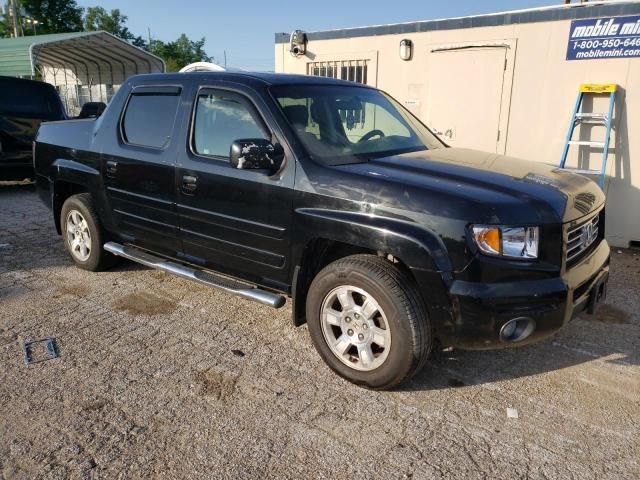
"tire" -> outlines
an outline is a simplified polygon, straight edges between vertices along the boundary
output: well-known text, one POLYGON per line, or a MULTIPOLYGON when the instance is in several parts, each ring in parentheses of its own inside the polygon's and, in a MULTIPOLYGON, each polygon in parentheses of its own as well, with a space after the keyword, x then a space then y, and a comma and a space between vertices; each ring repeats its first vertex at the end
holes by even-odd
POLYGON ((432 342, 431 327, 423 301, 410 278, 393 264, 385 259, 371 255, 353 255, 333 262, 320 271, 312 282, 308 292, 306 307, 307 323, 314 346, 327 365, 338 374, 353 383, 376 390, 391 389, 409 378, 423 367, 430 352, 432 342))
POLYGON ((83 269, 91 271, 101 271, 109 268, 116 263, 117 257, 104 250, 105 233, 101 225, 93 203, 90 193, 80 193, 67 198, 62 207, 60 217, 60 222, 65 248, 77 266, 83 269), (78 242, 73 241, 78 238, 78 242))

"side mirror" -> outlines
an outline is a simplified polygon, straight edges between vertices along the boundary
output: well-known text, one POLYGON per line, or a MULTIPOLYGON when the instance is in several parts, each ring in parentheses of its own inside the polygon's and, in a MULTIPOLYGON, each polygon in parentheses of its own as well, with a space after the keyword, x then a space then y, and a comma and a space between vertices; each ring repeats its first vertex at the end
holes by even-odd
POLYGON ((240 139, 235 141, 231 144, 230 151, 230 162, 233 167, 239 169, 265 169, 273 172, 279 169, 284 158, 284 150, 280 144, 273 145, 270 141, 263 139, 240 139))

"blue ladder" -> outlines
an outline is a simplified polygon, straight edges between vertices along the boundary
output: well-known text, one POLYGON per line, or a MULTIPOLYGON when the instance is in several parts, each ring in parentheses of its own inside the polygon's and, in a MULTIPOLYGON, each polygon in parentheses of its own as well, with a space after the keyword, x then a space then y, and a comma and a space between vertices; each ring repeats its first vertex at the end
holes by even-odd
POLYGON ((612 126, 612 118, 615 101, 616 84, 581 84, 578 95, 562 155, 559 167, 576 173, 592 175, 600 174, 599 185, 602 190, 604 190, 604 182, 607 162, 610 137, 612 126), (600 169, 590 169, 568 168, 565 166, 570 145, 578 145, 603 148, 603 155, 600 169), (585 94, 605 94, 608 93, 610 98, 608 113, 588 113, 580 112, 581 105, 585 94), (604 141, 594 141, 572 140, 575 127, 580 124, 602 125, 606 127, 606 131, 604 141))

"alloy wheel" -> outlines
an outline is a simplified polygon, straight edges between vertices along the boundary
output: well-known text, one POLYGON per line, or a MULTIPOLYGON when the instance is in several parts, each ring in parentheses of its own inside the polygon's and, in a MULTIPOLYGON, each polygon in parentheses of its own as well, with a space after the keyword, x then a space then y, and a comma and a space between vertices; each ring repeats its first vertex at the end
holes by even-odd
POLYGON ((72 210, 67 214, 66 223, 66 232, 69 248, 73 256, 80 261, 84 262, 89 258, 91 251, 91 236, 88 224, 82 214, 77 210, 72 210))
POLYGON ((385 314, 379 304, 369 293, 362 289, 351 285, 342 285, 331 290, 324 299, 321 308, 321 322, 322 330, 325 340, 331 351, 340 361, 354 369, 362 371, 371 371, 382 365, 388 356, 391 346, 391 330, 385 314))

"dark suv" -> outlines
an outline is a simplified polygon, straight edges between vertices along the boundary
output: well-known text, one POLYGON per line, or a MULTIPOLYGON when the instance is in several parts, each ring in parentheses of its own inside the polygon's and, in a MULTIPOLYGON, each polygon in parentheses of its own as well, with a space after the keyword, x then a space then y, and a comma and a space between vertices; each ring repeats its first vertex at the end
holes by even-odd
POLYGON ((349 380, 372 388, 391 388, 418 370, 425 362, 434 343, 467 348, 493 348, 526 344, 552 334, 585 309, 591 310, 604 295, 609 268, 609 246, 604 238, 605 198, 595 182, 555 167, 477 151, 447 147, 392 97, 376 89, 331 79, 300 76, 227 72, 137 76, 125 82, 99 119, 47 123, 39 130, 34 153, 39 195, 53 211, 55 223, 75 264, 93 271, 110 267, 117 255, 276 308, 290 295, 294 325, 307 324, 314 344, 327 365, 349 380))
POLYGON ((9 77, 0 77, 0 180, 21 180, 27 178, 33 178, 34 174, 32 162, 32 143, 41 122, 46 121, 62 120, 66 118, 63 106, 58 94, 52 85, 42 82, 9 77))

